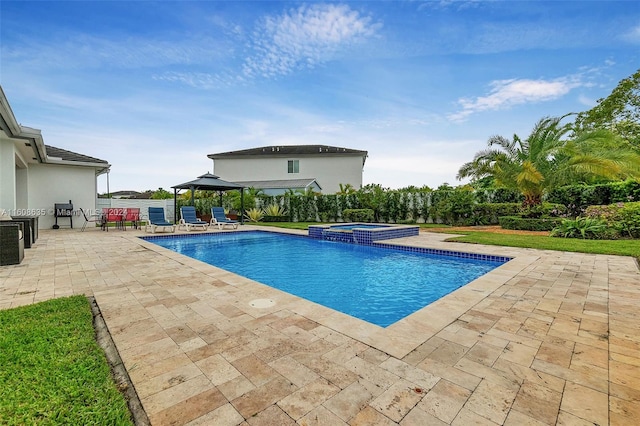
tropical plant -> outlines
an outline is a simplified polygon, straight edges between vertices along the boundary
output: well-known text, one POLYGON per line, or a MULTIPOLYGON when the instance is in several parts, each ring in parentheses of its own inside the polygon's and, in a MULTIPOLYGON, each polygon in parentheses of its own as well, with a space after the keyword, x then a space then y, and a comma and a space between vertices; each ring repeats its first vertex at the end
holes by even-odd
POLYGON ((244 193, 242 198, 239 191, 230 191, 227 193, 230 206, 233 210, 240 211, 241 209, 241 204, 243 204, 245 209, 250 209, 256 207, 256 198, 264 193, 262 190, 251 187, 244 189, 244 193))
POLYGON ((264 216, 264 214, 262 210, 257 208, 251 208, 245 212, 245 218, 251 222, 259 222, 264 216))
POLYGON ((552 189, 567 184, 586 181, 595 177, 603 178, 607 180, 616 180, 630 176, 640 176, 640 155, 632 150, 621 147, 617 144, 615 134, 608 130, 598 129, 574 135, 572 139, 565 139, 573 128, 568 124, 560 124, 564 117, 543 118, 535 126, 529 137, 523 140, 516 135, 510 140, 501 136, 493 136, 488 141, 488 148, 477 153, 472 161, 464 164, 458 171, 457 179, 468 177, 476 179, 493 177, 496 186, 516 189, 524 195, 523 207, 541 204, 543 195, 552 189))
POLYGON ((585 217, 579 217, 575 219, 564 219, 560 225, 552 230, 550 235, 568 238, 597 239, 602 237, 607 228, 606 222, 598 219, 585 217))
POLYGON ((283 216, 287 215, 285 210, 282 206, 275 204, 270 204, 263 208, 264 214, 268 216, 283 216))
POLYGON ((153 199, 169 199, 173 198, 173 194, 172 194, 168 191, 167 191, 162 188, 158 188, 158 190, 154 191, 150 198, 153 199))
POLYGON ((335 194, 342 195, 347 195, 356 192, 355 188, 350 184, 344 184, 340 183, 339 186, 339 191, 335 194))

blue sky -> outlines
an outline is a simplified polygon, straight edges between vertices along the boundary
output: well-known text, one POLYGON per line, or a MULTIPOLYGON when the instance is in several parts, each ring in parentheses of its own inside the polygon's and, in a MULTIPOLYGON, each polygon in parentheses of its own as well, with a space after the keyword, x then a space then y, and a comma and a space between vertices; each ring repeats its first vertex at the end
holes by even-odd
MULTIPOLYGON (((458 185, 456 171, 495 134, 526 136, 540 118, 587 110, 640 67, 640 1, 362 1, 342 2, 160 1, 1 1, 0 6, 0 81, 20 124, 41 129, 46 144, 110 161, 110 191, 168 188, 214 169, 206 154, 270 145, 325 144, 369 151, 363 181, 388 187, 458 185)), ((99 192, 106 192, 106 178, 100 177, 99 192)))

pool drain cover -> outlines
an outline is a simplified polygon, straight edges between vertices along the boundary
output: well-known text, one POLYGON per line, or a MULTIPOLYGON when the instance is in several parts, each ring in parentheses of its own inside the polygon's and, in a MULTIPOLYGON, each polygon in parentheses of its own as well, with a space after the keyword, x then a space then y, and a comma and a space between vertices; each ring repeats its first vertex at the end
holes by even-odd
POLYGON ((249 303, 249 305, 255 308, 267 308, 275 305, 275 301, 271 299, 255 299, 249 303))

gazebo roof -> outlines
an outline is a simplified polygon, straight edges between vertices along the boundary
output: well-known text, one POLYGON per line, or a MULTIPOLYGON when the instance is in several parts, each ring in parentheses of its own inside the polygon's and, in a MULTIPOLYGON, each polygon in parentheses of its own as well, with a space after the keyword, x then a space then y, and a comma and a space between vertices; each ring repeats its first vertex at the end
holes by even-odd
POLYGON ((177 190, 178 189, 210 190, 218 191, 235 190, 240 190, 244 188, 242 185, 231 182, 225 181, 214 175, 209 173, 199 176, 196 180, 173 186, 171 187, 177 190))

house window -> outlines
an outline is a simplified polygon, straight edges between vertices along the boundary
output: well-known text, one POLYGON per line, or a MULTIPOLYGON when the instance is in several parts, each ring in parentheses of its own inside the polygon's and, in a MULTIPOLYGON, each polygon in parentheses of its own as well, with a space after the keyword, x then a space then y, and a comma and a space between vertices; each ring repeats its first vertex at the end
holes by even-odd
POLYGON ((288 173, 299 173, 299 160, 288 160, 288 173))

